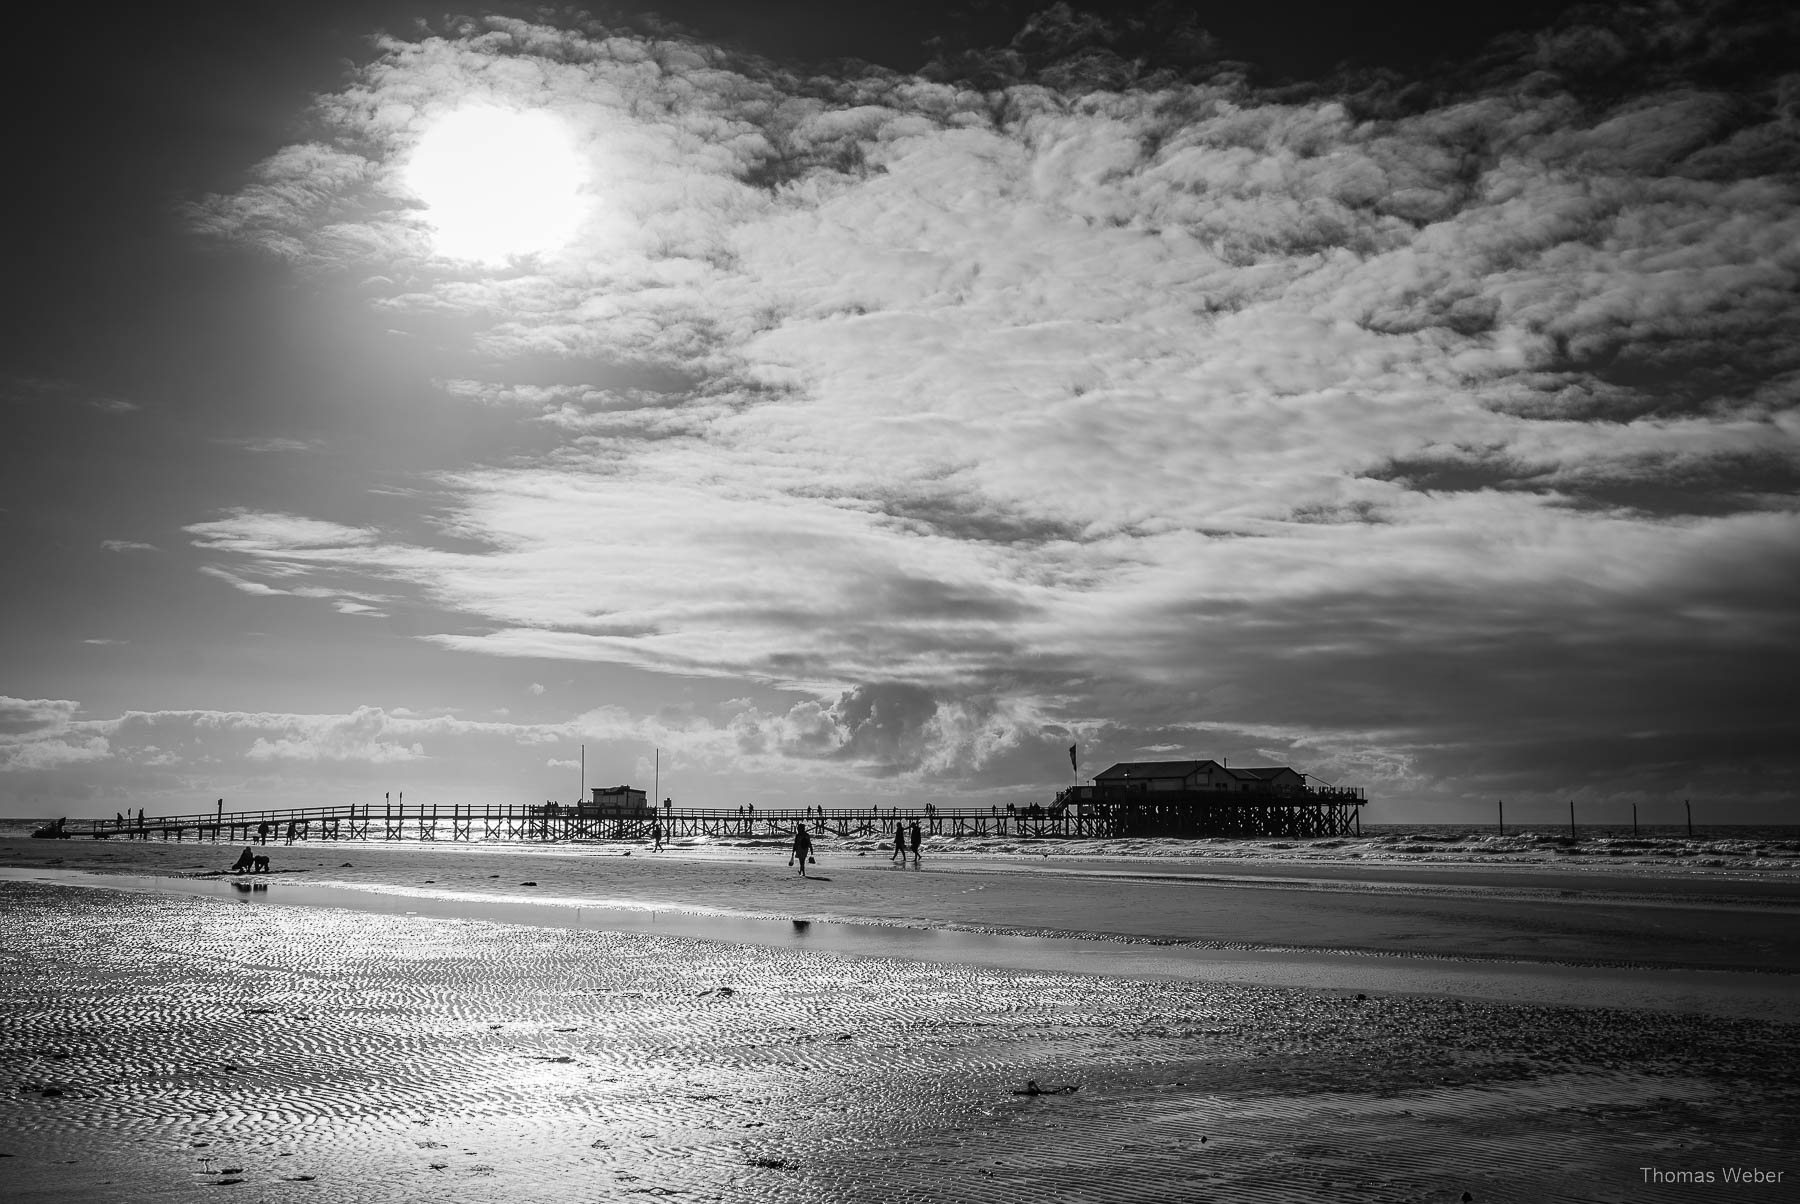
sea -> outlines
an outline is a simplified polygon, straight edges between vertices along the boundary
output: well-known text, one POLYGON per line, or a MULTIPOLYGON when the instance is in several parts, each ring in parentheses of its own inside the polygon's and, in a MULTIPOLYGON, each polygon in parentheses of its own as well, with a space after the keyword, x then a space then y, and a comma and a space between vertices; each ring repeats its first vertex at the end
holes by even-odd
MULTIPOLYGON (((1694 825, 1597 826, 1537 825, 1459 824, 1365 824, 1357 835, 1306 839, 1212 837, 1195 839, 1156 837, 1102 839, 1008 836, 932 838, 929 845, 941 853, 961 852, 999 856, 1249 860, 1277 861, 1510 865, 1630 866, 1714 869, 1800 870, 1800 825, 1694 825)), ((766 836, 743 838, 696 838, 671 841, 675 847, 763 847, 772 839, 766 836)), ((0 818, 0 840, 28 838, 50 818, 0 818)), ((848 849, 885 847, 886 837, 835 842, 848 849)))

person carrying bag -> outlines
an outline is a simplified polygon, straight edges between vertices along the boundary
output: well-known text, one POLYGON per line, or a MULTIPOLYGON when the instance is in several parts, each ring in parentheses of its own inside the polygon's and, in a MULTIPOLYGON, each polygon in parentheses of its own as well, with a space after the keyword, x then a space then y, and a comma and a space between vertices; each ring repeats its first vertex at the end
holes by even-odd
POLYGON ((806 867, 808 863, 815 860, 811 853, 811 839, 803 822, 797 825, 789 862, 791 868, 798 859, 800 875, 806 876, 806 867))

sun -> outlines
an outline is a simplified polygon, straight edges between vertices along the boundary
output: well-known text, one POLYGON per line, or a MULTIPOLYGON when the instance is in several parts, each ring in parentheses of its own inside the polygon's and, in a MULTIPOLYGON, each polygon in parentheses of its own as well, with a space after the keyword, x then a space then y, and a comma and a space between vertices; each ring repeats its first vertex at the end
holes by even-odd
POLYGON ((449 258, 497 264, 558 249, 570 242, 585 217, 591 199, 586 194, 589 166, 565 121, 544 110, 515 110, 482 104, 458 109, 433 122, 423 133, 402 174, 407 188, 426 204, 425 219, 432 229, 434 250, 449 258))

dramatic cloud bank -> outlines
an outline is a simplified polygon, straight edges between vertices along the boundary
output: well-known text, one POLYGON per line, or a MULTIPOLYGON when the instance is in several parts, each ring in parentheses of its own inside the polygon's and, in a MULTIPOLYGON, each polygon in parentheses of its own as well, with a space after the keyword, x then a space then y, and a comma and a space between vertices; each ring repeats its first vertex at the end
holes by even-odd
MULTIPOLYGON (((406 594, 460 619, 422 637, 467 653, 598 661, 798 691, 793 707, 695 720, 686 738, 706 756, 971 786, 1052 782, 1071 739, 1102 757, 1231 746, 1412 797, 1793 795, 1800 455, 1800 75, 1779 70, 1796 24, 1730 25, 1707 9, 1664 5, 1502 46, 1451 81, 1356 80, 1262 89, 1188 29, 1163 64, 1119 52, 1123 33, 1052 10, 1001 51, 940 63, 928 79, 874 70, 803 76, 678 38, 489 21, 400 42, 317 110, 317 136, 263 162, 249 187, 193 208, 201 229, 279 255, 384 314, 450 313, 475 324, 494 378, 442 380, 446 396, 512 407, 556 436, 552 450, 442 475, 452 503, 433 531, 350 527, 312 516, 240 511, 189 528, 219 577, 244 591, 318 598, 355 615, 406 594), (471 103, 551 113, 571 130, 593 180, 579 234, 565 247, 497 268, 440 259, 404 177, 408 153, 443 116, 471 103), (504 366, 548 359, 594 384, 546 384, 504 366)), ((255 756, 315 759, 356 744, 411 757, 413 743, 350 728, 266 736, 255 756)))

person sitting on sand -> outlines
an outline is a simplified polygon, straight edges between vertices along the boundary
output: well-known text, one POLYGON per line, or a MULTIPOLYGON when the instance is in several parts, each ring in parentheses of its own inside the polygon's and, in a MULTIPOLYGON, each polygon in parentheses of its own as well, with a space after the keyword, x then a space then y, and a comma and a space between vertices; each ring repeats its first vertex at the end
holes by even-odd
POLYGON ((790 865, 798 861, 801 876, 807 876, 806 866, 811 858, 811 838, 803 822, 796 826, 790 859, 790 865))
POLYGON ((241 873, 251 870, 255 859, 255 854, 250 846, 245 846, 236 860, 230 868, 230 872, 241 873))

